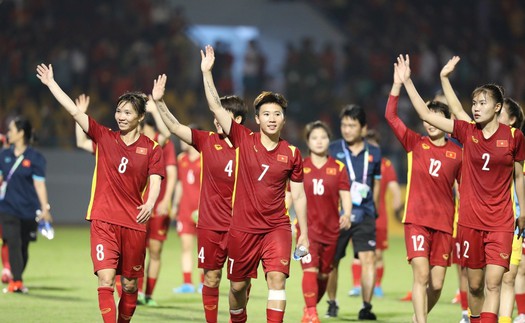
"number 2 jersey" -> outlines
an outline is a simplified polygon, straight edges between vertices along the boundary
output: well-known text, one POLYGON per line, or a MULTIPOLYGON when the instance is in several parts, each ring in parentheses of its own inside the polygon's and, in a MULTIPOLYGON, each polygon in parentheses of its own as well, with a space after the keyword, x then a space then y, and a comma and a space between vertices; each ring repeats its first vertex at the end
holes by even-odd
POLYGON ((163 160, 162 147, 147 137, 141 134, 137 141, 128 146, 121 140, 120 131, 113 131, 99 124, 89 116, 89 124, 88 135, 96 145, 95 158, 96 162, 92 182, 91 196, 86 218, 88 220, 99 220, 141 231, 146 231, 146 225, 137 223, 136 218, 140 211, 136 208, 144 204, 147 196, 142 197, 148 183, 149 176, 155 174, 165 178, 165 169, 163 160))
POLYGON ((410 223, 430 228, 452 234, 455 209, 455 203, 453 191, 454 180, 459 179, 462 161, 462 148, 447 139, 444 146, 437 146, 433 144, 428 136, 424 136, 409 129, 397 115, 397 107, 398 97, 390 95, 387 105, 385 116, 390 126, 407 153, 408 167, 406 195, 406 205, 403 223, 410 223))
POLYGON ((459 189, 460 194, 459 215, 459 225, 479 230, 513 232, 515 227, 513 205, 513 184, 514 162, 525 160, 525 143, 523 134, 520 130, 501 124, 496 131, 489 139, 484 138, 482 131, 476 123, 454 120, 453 136, 462 143, 464 148, 462 172, 462 178, 459 189))
POLYGON ((231 228, 241 231, 256 234, 269 232, 280 227, 291 230, 290 220, 285 205, 285 192, 288 179, 294 182, 303 182, 303 169, 302 158, 299 150, 284 140, 280 139, 276 147, 269 151, 261 144, 261 133, 253 132, 249 129, 232 121, 229 136, 234 146, 239 148, 238 157, 238 171, 234 188, 233 199, 233 215, 231 228))

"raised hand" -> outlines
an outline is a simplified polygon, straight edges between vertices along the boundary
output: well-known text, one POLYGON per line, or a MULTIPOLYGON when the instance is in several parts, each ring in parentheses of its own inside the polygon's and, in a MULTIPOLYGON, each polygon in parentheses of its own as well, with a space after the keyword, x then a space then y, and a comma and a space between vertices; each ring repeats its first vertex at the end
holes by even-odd
POLYGON ((90 97, 84 94, 81 94, 76 100, 75 98, 75 103, 78 108, 80 111, 85 113, 86 112, 90 102, 90 97))
POLYGON ((52 65, 47 66, 44 64, 39 64, 41 65, 37 65, 36 72, 37 70, 37 76, 41 81, 44 85, 48 85, 54 80, 53 71, 52 65))
POLYGON ((160 74, 156 80, 154 80, 154 85, 152 91, 152 95, 153 100, 158 101, 162 99, 164 95, 165 91, 165 88, 167 80, 167 76, 164 74, 161 75, 160 74))
POLYGON ((454 56, 445 64, 440 73, 440 77, 449 77, 450 74, 454 71, 456 64, 460 61, 460 57, 458 56, 454 56))
POLYGON ((207 45, 205 49, 207 53, 204 53, 201 49, 201 71, 204 72, 210 72, 212 69, 215 60, 214 51, 213 47, 211 45, 207 45))
POLYGON ((152 96, 153 95, 148 95, 148 100, 146 104, 146 112, 153 113, 157 111, 157 108, 154 100, 152 96))
POLYGON ((399 55, 397 59, 397 61, 394 65, 395 67, 395 71, 402 83, 403 82, 404 83, 410 79, 411 72, 410 67, 410 63, 409 56, 407 53, 404 58, 403 55, 399 55))

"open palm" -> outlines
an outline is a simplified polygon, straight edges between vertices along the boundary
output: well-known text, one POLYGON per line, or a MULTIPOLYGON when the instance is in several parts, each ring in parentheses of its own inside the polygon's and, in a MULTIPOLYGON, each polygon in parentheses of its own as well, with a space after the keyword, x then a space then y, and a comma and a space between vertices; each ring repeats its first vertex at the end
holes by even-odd
POLYGON ((209 45, 207 45, 205 49, 205 54, 201 49, 201 71, 203 72, 207 72, 211 71, 215 60, 214 51, 213 47, 209 45))
POLYGON ((51 81, 53 81, 54 78, 53 73, 53 69, 51 64, 48 65, 50 66, 46 66, 45 64, 41 64, 37 66, 37 76, 41 81, 44 85, 49 85, 51 81))
POLYGON ((455 67, 461 58, 458 56, 453 56, 442 69, 440 73, 440 76, 443 77, 447 77, 454 71, 455 67))
POLYGON ((162 99, 164 95, 165 91, 165 88, 167 80, 167 76, 164 74, 161 75, 160 74, 156 80, 154 80, 154 85, 152 90, 152 94, 153 100, 157 101, 162 99))
POLYGON ((87 111, 89 104, 90 100, 89 96, 85 95, 86 94, 81 94, 75 101, 76 106, 78 107, 80 111, 85 113, 87 111))
POLYGON ((403 55, 399 55, 395 64, 395 69, 396 73, 401 81, 403 83, 410 79, 411 72, 410 67, 410 62, 408 54, 403 57, 403 55))

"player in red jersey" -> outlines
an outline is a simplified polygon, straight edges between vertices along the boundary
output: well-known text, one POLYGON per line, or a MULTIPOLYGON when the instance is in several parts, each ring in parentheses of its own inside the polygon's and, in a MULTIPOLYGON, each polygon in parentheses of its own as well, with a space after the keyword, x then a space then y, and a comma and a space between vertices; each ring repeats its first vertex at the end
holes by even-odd
MULTIPOLYGON (((513 310, 515 295, 514 289, 515 281, 522 253, 522 237, 517 235, 520 232, 517 232, 512 244, 512 253, 510 257, 510 265, 509 270, 503 276, 501 291, 500 295, 499 316, 498 323, 510 323, 513 310)), ((447 63, 442 70, 440 75, 442 84, 447 101, 451 102, 451 109, 458 119, 469 122, 473 119, 464 111, 459 100, 456 95, 449 80, 449 76, 454 70, 460 59, 458 56, 453 56, 447 63)), ((523 125, 524 115, 522 108, 513 99, 505 98, 500 112, 498 116, 498 121, 503 124, 517 129, 521 129, 523 125)), ((520 214, 520 206, 514 198, 516 215, 520 214)))
POLYGON ((116 307, 113 295, 116 274, 122 274, 123 293, 118 306, 118 322, 126 322, 130 320, 136 308, 137 296, 137 278, 143 276, 144 268, 146 233, 146 223, 150 217, 160 190, 161 180, 165 175, 161 146, 140 133, 138 127, 145 113, 146 96, 136 92, 126 93, 118 99, 115 117, 120 131, 112 131, 100 125, 80 110, 54 80, 52 67, 42 64, 37 67, 37 76, 49 89, 54 96, 96 144, 96 164, 91 197, 86 218, 91 224, 91 255, 95 273, 98 277, 98 294, 99 306, 104 322, 116 322, 116 307), (143 193, 149 181, 150 189, 146 202, 143 199, 143 193))
MULTIPOLYGON (((304 181, 304 187, 307 200, 309 237, 310 241, 310 254, 301 259, 303 274, 302 286, 305 303, 304 315, 301 322, 308 323, 320 322, 317 311, 316 306, 326 291, 328 276, 331 271, 340 229, 348 229, 350 225, 351 206, 350 185, 348 175, 345 165, 327 154, 331 136, 328 126, 319 120, 306 125, 305 131, 309 154, 303 161, 304 181), (339 210, 340 201, 342 205, 343 212, 340 217, 339 210)), ((300 235, 300 228, 297 228, 298 238, 300 235)))
POLYGON ((460 197, 458 232, 461 248, 461 264, 467 268, 469 284, 469 305, 471 312, 470 322, 497 322, 497 314, 499 306, 499 298, 503 274, 508 269, 515 222, 521 231, 525 229, 525 210, 521 209, 518 219, 514 220, 512 183, 514 179, 519 204, 523 205, 525 195, 523 171, 523 161, 525 157, 525 146, 523 134, 520 130, 498 123, 498 116, 503 104, 503 94, 500 87, 492 84, 484 85, 475 89, 472 95, 472 113, 475 121, 470 123, 460 120, 450 120, 430 112, 417 92, 410 78, 409 55, 405 57, 399 56, 395 67, 421 119, 446 132, 450 133, 462 143, 464 151, 459 189, 460 197))
MULTIPOLYGON (((192 145, 201 153, 202 170, 199 206, 199 214, 197 226, 198 258, 198 266, 204 270, 204 280, 202 292, 202 298, 206 322, 210 323, 217 322, 219 295, 219 288, 222 275, 222 269, 226 261, 227 253, 227 235, 231 220, 232 204, 232 198, 236 169, 236 151, 231 142, 224 134, 220 125, 214 120, 217 129, 216 133, 194 129, 180 123, 167 108, 163 100, 165 85, 168 78, 162 74, 156 81, 154 85, 153 97, 164 121, 170 131, 186 143, 192 145)), ((228 112, 235 122, 243 124, 246 119, 247 109, 242 99, 236 96, 221 97, 221 104, 228 112)))
MULTIPOLYGON (((446 138, 445 132, 426 122, 422 123, 429 135, 423 136, 407 128, 397 114, 397 104, 402 84, 401 77, 397 68, 394 74, 394 80, 385 112, 385 118, 408 154, 408 166, 406 207, 403 219, 405 234, 405 242, 407 253, 407 258, 412 267, 414 278, 412 292, 412 300, 416 322, 426 322, 428 314, 437 302, 440 296, 447 268, 451 263, 453 223, 455 213, 454 184, 459 177, 462 158, 462 148, 446 138)), ((450 119, 450 113, 447 106, 441 102, 431 101, 428 105, 428 109, 433 114, 450 119)))
MULTIPOLYGON (((387 211, 386 196, 388 192, 391 194, 391 205, 398 219, 403 208, 403 203, 401 197, 401 191, 394 166, 388 158, 384 157, 381 160, 381 172, 380 189, 378 213, 378 217, 376 220, 376 248, 375 252, 376 258, 376 282, 374 290, 374 296, 379 297, 383 297, 384 293, 381 285, 385 267, 383 253, 388 247, 388 216, 387 211)), ((366 134, 366 138, 370 144, 374 144, 378 147, 380 142, 379 134, 374 129, 369 129, 366 134)))
POLYGON ((209 106, 219 124, 234 146, 238 148, 238 168, 233 197, 233 215, 228 237, 228 277, 231 283, 230 294, 230 316, 232 322, 246 322, 246 291, 252 278, 257 278, 257 266, 262 261, 269 292, 267 306, 267 322, 282 322, 286 305, 285 282, 289 275, 291 246, 291 226, 285 204, 285 193, 288 180, 290 183, 291 195, 301 231, 297 244, 308 250, 309 244, 306 217, 306 200, 303 183, 302 157, 299 150, 279 137, 284 124, 287 101, 280 94, 269 92, 262 92, 254 101, 256 121, 260 127, 260 132, 252 132, 247 128, 234 122, 229 114, 221 105, 220 99, 215 88, 211 71, 214 63, 214 52, 212 46, 206 46, 206 54, 201 51, 201 67, 206 95, 209 106))

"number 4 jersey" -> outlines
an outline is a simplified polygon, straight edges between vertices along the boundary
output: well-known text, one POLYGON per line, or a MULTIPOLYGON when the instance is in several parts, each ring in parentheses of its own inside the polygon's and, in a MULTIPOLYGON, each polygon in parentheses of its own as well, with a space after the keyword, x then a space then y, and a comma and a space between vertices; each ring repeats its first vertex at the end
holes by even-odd
POLYGON ((113 131, 100 125, 90 117, 88 135, 96 145, 96 163, 92 182, 91 197, 86 218, 88 220, 99 220, 141 231, 146 231, 146 225, 137 223, 136 218, 140 211, 136 208, 144 203, 148 196, 143 196, 150 175, 155 174, 165 178, 165 169, 162 152, 162 147, 147 137, 141 134, 136 142, 126 146, 120 136, 120 131, 113 131))
POLYGON ((513 184, 514 162, 525 160, 525 144, 523 134, 520 130, 501 124, 496 131, 489 139, 484 138, 482 131, 474 122, 469 123, 455 119, 453 135, 464 145, 464 160, 462 168, 462 180, 460 186, 459 224, 470 228, 487 231, 499 231, 514 232, 513 192, 512 188, 513 184))

